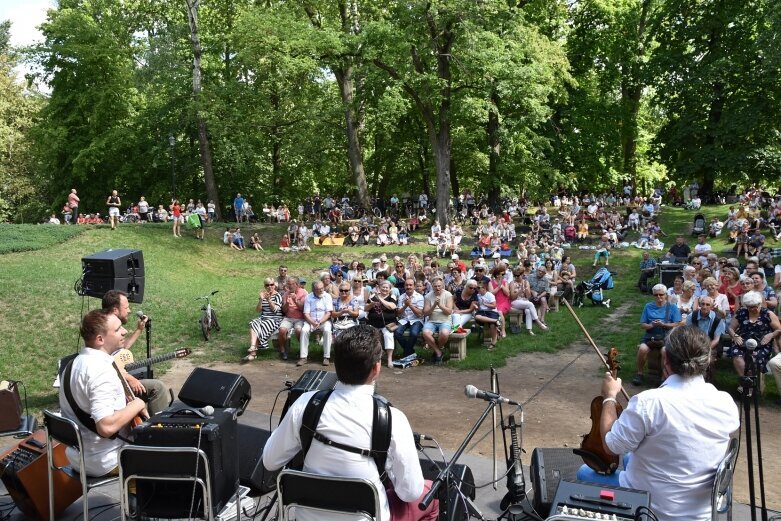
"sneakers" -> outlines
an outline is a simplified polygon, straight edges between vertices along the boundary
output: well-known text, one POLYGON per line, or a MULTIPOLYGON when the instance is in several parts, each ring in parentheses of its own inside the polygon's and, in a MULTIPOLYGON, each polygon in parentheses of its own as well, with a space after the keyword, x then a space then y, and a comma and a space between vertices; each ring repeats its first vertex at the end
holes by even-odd
POLYGON ((326 367, 330 365, 330 363, 329 358, 324 358, 322 362, 322 366, 326 366, 326 367))
POLYGON ((636 386, 639 386, 643 384, 644 380, 644 378, 642 374, 636 374, 632 380, 631 383, 636 386))
POLYGON ((441 355, 437 356, 435 353, 432 357, 432 364, 435 365, 442 365, 443 361, 443 356, 441 355))
POLYGON ((288 360, 288 356, 287 352, 281 352, 280 355, 281 360, 286 361, 288 360))
POLYGON ((296 362, 296 366, 299 367, 304 366, 307 362, 307 358, 301 358, 296 362))

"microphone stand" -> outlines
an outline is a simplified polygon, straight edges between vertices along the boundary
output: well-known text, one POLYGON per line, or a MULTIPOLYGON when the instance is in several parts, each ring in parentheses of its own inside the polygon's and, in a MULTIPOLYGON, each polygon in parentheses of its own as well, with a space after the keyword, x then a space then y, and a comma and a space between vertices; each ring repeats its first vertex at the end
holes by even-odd
MULTIPOLYGON (((469 443, 473 438, 489 414, 498 404, 498 400, 490 400, 480 417, 473 426, 451 459, 443 469, 441 469, 437 477, 433 480, 431 488, 418 505, 420 510, 425 510, 430 504, 439 491, 442 485, 450 475, 452 468, 464 451, 469 443)), ((479 511, 472 505, 470 501, 466 501, 466 504, 479 519, 485 519, 479 511)))
MULTIPOLYGON (((152 321, 148 318, 145 325, 146 341, 147 360, 152 359, 151 348, 151 341, 152 321)), ((147 374, 146 378, 150 379, 154 378, 152 366, 151 362, 146 366, 147 374)))
POLYGON ((743 423, 745 428, 746 442, 747 465, 751 515, 751 521, 757 521, 754 473, 751 424, 752 420, 751 410, 752 402, 754 407, 754 421, 756 429, 756 443, 758 462, 758 475, 761 503, 760 513, 762 521, 768 521, 768 515, 765 496, 759 413, 758 394, 758 379, 756 362, 754 358, 754 349, 746 349, 744 355, 744 376, 739 379, 738 391, 741 395, 744 415, 743 423))

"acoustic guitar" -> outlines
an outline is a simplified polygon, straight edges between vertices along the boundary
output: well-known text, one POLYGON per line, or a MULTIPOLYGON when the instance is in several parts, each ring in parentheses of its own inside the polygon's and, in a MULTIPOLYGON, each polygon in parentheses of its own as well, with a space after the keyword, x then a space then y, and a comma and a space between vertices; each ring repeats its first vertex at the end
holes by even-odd
POLYGON ((188 348, 181 348, 169 353, 155 356, 137 361, 134 360, 134 355, 130 350, 122 348, 116 351, 112 355, 115 362, 120 369, 123 369, 127 372, 146 366, 173 359, 188 357, 192 350, 188 348))

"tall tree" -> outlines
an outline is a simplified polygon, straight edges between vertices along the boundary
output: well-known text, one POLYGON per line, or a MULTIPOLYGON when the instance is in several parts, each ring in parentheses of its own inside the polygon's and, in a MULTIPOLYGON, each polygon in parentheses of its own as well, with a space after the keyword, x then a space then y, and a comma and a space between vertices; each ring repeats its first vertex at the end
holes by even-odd
MULTIPOLYGON (((203 168, 206 190, 209 200, 220 201, 212 163, 212 157, 206 120, 203 114, 201 105, 202 83, 202 67, 201 63, 202 53, 199 30, 198 15, 200 0, 185 0, 193 57, 192 86, 194 106, 202 168, 203 168)), ((216 207, 216 213, 217 219, 222 217, 219 203, 216 207)))

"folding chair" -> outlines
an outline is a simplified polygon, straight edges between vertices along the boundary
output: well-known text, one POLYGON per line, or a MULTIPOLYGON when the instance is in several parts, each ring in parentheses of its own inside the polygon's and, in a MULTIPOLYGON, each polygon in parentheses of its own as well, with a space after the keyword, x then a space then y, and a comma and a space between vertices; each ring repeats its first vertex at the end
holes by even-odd
POLYGON ((317 512, 339 513, 360 516, 368 520, 373 521, 380 518, 380 504, 378 491, 375 485, 368 479, 327 476, 322 476, 294 470, 286 469, 281 471, 277 479, 279 521, 291 521, 290 512, 291 508, 311 510, 317 512))

